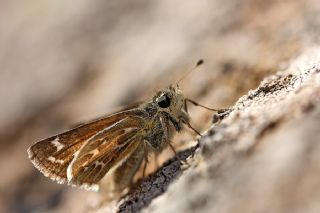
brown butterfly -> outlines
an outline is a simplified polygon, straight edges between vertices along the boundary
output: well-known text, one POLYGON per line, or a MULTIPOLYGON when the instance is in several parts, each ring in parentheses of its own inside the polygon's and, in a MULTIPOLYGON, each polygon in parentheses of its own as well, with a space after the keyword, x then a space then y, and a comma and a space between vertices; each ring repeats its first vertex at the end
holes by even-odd
MULTIPOLYGON (((183 123, 201 135, 190 126, 190 117, 187 110, 187 102, 204 107, 185 97, 177 84, 168 87, 156 93, 151 99, 93 122, 81 126, 63 133, 38 142, 28 149, 29 158, 36 168, 40 170, 44 175, 60 183, 66 183, 73 186, 79 186, 86 189, 93 190, 98 190, 100 181, 108 172, 112 172, 114 191, 121 191, 132 183, 134 176, 144 161, 146 166, 149 153, 159 153, 169 146, 174 150, 171 144, 171 140, 175 132, 183 130, 183 123)), ((201 59, 196 65, 196 67, 203 63, 201 59)), ((210 110, 216 110, 205 107, 210 110)))

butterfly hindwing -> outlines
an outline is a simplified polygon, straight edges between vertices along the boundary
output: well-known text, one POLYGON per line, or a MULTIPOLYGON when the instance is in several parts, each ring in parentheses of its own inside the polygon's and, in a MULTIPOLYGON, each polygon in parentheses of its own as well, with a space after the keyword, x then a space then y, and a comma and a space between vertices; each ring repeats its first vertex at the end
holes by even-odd
POLYGON ((105 175, 110 169, 117 165, 125 159, 130 156, 133 151, 138 147, 142 140, 140 135, 138 133, 139 129, 133 129, 128 132, 126 132, 108 141, 107 145, 101 145, 92 151, 84 153, 79 157, 74 159, 74 160, 70 165, 68 169, 68 180, 71 175, 71 184, 79 185, 84 188, 88 188, 90 189, 96 186, 96 185, 105 175))
POLYGON ((77 185, 83 185, 87 187, 96 183, 116 164, 131 153, 136 148, 137 144, 141 141, 139 132, 144 124, 143 119, 134 117, 127 117, 124 119, 119 121, 99 132, 88 140, 77 152, 67 171, 67 176, 70 184, 77 185))

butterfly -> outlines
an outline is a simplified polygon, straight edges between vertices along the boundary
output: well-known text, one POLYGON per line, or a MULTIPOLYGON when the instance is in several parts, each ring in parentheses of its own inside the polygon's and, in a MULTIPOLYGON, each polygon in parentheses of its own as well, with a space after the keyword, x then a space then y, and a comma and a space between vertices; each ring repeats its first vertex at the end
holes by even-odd
MULTIPOLYGON (((212 110, 218 111, 215 109, 208 108, 189 99, 185 98, 178 84, 168 86, 162 90, 155 93, 149 100, 139 103, 95 121, 40 141, 31 146, 27 151, 29 158, 35 167, 46 176, 61 184, 66 184, 79 187, 90 190, 98 190, 101 179, 108 173, 112 173, 113 179, 113 191, 121 191, 131 185, 134 176, 144 161, 147 166, 149 153, 161 153, 165 148, 169 147, 174 151, 171 141, 174 134, 181 131, 185 125, 191 128, 200 135, 201 134, 190 125, 190 117, 187 107, 187 102, 212 110)), ((196 67, 204 62, 199 60, 196 67)))

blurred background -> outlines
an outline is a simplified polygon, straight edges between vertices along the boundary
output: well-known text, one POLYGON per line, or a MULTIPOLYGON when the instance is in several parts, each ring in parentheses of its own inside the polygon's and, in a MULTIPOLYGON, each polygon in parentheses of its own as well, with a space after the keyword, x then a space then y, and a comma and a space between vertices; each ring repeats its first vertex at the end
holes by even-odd
MULTIPOLYGON (((320 5, 318 0, 166 0, 159 1, 131 0, 87 1, 83 0, 69 1, 28 0, 0 0, 0 170, 0 212, 85 212, 99 205, 100 194, 85 191, 57 184, 46 178, 33 167, 27 157, 26 149, 35 142, 68 129, 77 124, 88 121, 114 111, 117 107, 148 98, 157 90, 177 80, 200 58, 205 59, 205 64, 185 79, 181 85, 186 96, 208 106, 219 108, 231 105, 241 96, 257 86, 263 77, 285 67, 287 62, 306 48, 319 44, 320 22, 320 5)), ((191 108, 192 124, 199 130, 204 130, 210 126, 211 113, 203 110, 191 108)), ((174 139, 177 144, 190 140, 194 137, 190 134, 174 139)))

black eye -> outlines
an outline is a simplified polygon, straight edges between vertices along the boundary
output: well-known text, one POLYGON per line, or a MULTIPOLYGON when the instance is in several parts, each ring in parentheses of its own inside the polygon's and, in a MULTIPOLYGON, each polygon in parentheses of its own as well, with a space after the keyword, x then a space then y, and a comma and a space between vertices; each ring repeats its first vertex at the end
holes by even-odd
POLYGON ((161 108, 165 108, 169 107, 171 102, 170 98, 166 95, 162 95, 162 96, 158 98, 157 102, 158 104, 161 108))

